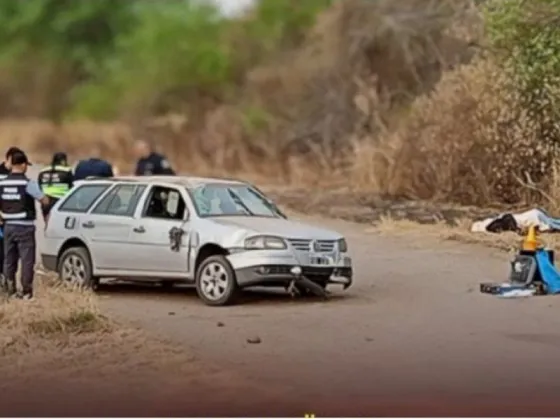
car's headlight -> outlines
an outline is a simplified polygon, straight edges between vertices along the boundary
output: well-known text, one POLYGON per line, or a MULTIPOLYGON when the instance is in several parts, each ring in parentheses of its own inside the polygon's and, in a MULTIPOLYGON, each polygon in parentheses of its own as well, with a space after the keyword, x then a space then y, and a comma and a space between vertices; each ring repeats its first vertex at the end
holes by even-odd
POLYGON ((245 243, 245 249, 251 250, 268 249, 282 250, 287 248, 286 242, 282 238, 273 236, 255 236, 246 239, 244 245, 245 243))
POLYGON ((339 239, 338 242, 338 248, 340 252, 344 253, 348 251, 348 247, 347 243, 345 239, 339 239))

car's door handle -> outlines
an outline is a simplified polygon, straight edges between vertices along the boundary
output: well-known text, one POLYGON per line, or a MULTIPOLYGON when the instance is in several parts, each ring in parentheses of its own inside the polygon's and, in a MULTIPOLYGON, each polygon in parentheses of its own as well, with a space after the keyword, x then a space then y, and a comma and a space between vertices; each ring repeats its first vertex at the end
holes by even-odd
POLYGON ((142 226, 137 227, 133 228, 133 231, 137 233, 144 233, 146 231, 144 227, 142 226))
POLYGON ((82 227, 87 228, 94 228, 95 226, 95 224, 91 221, 87 221, 89 222, 82 223, 82 227))

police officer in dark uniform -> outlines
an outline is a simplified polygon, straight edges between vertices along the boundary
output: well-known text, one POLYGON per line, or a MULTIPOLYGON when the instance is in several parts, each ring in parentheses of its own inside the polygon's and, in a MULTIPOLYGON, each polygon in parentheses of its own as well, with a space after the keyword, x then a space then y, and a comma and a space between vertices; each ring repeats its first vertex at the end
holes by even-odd
MULTIPOLYGON (((11 157, 13 153, 21 150, 17 147, 10 147, 7 151, 5 155, 5 159, 0 165, 0 180, 5 179, 9 175, 11 168, 11 157)), ((4 257, 4 237, 3 226, 0 225, 0 272, 3 271, 4 257)), ((5 285, 2 277, 2 281, 0 281, 0 285, 3 286, 5 285)))
POLYGON ((72 168, 68 165, 66 153, 58 152, 53 155, 51 162, 51 165, 44 168, 39 172, 38 178, 38 182, 43 192, 49 199, 49 204, 46 206, 42 206, 43 217, 46 223, 48 220, 48 216, 55 203, 69 192, 73 185, 74 175, 73 177, 72 168))
POLYGON ((168 160, 162 155, 154 151, 146 141, 140 140, 135 143, 134 148, 135 153, 138 157, 138 161, 136 166, 135 175, 138 176, 165 175, 174 175, 176 174, 168 160))
POLYGON ((74 171, 74 181, 86 179, 89 177, 94 177, 109 178, 114 176, 113 168, 110 163, 105 160, 95 157, 79 161, 74 171))
POLYGON ((29 179, 26 175, 27 168, 31 164, 23 151, 15 151, 11 157, 11 173, 4 179, 0 181, 0 214, 4 223, 4 247, 5 257, 3 270, 6 283, 6 290, 10 296, 17 295, 26 300, 31 300, 33 296, 33 286, 36 251, 35 224, 36 214, 35 201, 39 201, 43 205, 48 205, 48 198, 44 195, 36 181, 29 179), (16 294, 16 274, 19 260, 21 263, 21 276, 22 294, 16 294))

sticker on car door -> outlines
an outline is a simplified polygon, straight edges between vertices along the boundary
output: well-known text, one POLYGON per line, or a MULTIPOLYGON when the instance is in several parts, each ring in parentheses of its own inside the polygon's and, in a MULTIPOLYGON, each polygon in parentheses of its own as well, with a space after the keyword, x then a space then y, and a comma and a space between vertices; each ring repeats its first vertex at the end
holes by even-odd
POLYGON ((65 220, 64 227, 67 229, 74 229, 76 224, 76 218, 72 216, 68 216, 65 220))

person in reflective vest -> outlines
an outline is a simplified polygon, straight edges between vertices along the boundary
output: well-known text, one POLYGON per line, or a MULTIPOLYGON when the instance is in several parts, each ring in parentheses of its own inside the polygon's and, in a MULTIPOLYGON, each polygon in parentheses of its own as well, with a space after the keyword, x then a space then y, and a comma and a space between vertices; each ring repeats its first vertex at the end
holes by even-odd
POLYGON ((39 201, 43 205, 48 204, 48 199, 43 193, 35 180, 30 180, 26 175, 27 169, 31 164, 23 151, 17 151, 11 155, 11 173, 4 179, 0 181, 0 214, 4 223, 4 243, 5 257, 3 269, 6 289, 9 296, 15 295, 30 301, 33 297, 33 287, 36 251, 35 224, 36 214, 35 201, 39 201), (19 262, 21 262, 21 275, 22 295, 16 295, 16 274, 19 262))
MULTIPOLYGON (((5 155, 5 159, 0 165, 0 180, 4 179, 10 174, 11 168, 11 157, 15 152, 19 152, 21 151, 18 147, 12 146, 7 151, 5 155)), ((2 272, 4 263, 4 235, 3 226, 4 225, 0 224, 0 272, 2 272)), ((4 282, 4 278, 2 277, 0 282, 3 288, 5 286, 4 282)))
POLYGON ((68 193, 73 186, 74 178, 71 167, 68 165, 67 156, 64 152, 58 152, 54 154, 50 165, 40 170, 38 177, 38 182, 42 191, 49 199, 48 205, 42 207, 43 219, 47 222, 49 214, 52 208, 57 201, 68 193))
MULTIPOLYGON (((6 151, 5 159, 0 165, 0 180, 7 178, 10 173, 12 169, 12 161, 11 163, 12 156, 15 152, 19 152, 22 150, 17 147, 13 146, 6 151)), ((0 272, 2 272, 4 264, 4 225, 0 222, 0 272)), ((0 281, 0 283, 4 288, 4 280, 3 275, 0 281)))

